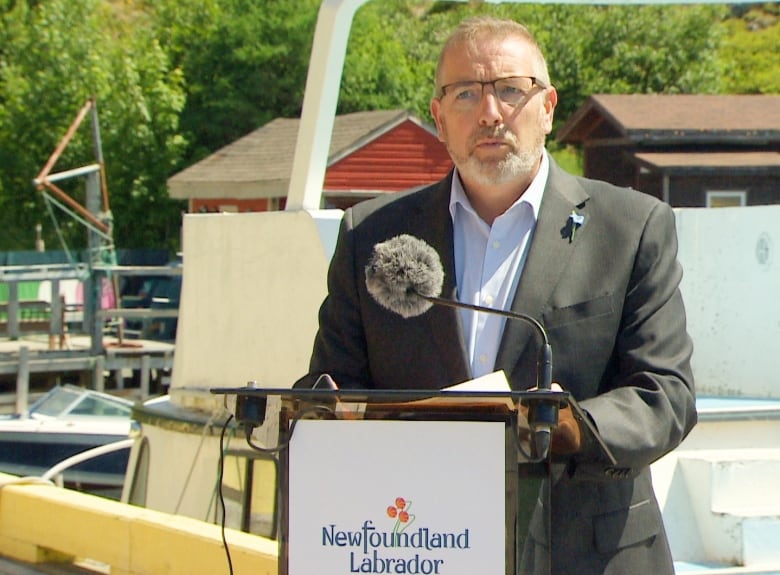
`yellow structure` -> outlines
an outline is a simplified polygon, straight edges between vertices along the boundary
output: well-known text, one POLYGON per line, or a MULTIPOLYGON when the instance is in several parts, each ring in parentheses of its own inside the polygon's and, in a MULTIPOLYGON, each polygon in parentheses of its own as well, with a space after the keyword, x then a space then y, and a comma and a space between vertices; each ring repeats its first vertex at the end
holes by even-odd
POLYGON ((228 551, 234 572, 258 575, 277 575, 278 551, 276 541, 230 529, 225 529, 226 548, 223 543, 221 527, 187 517, 171 515, 57 487, 40 482, 24 482, 13 476, 0 474, 0 555, 30 563, 58 562, 63 563, 87 562, 106 566, 111 575, 191 575, 197 573, 228 573, 228 551))

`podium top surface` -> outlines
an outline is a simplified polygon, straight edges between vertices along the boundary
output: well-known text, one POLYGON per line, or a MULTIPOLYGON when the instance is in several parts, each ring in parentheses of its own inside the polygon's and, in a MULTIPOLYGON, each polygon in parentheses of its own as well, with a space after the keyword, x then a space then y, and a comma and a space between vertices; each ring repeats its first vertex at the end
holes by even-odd
POLYGON ((322 389, 300 388, 272 388, 249 386, 228 388, 210 388, 210 393, 217 395, 253 396, 260 397, 279 396, 283 398, 315 401, 338 399, 344 401, 370 403, 399 403, 432 400, 463 401, 468 403, 483 401, 510 401, 514 403, 527 399, 552 401, 558 403, 568 403, 570 396, 568 391, 539 390, 527 391, 467 391, 447 389, 442 390, 430 389, 388 389, 384 390, 370 389, 322 389))
MULTIPOLYGON (((262 400, 276 396, 283 402, 315 403, 350 405, 364 405, 355 412, 365 412, 366 408, 379 411, 399 408, 413 410, 468 410, 476 407, 487 411, 499 408, 503 413, 514 412, 521 415, 518 405, 527 400, 529 404, 555 403, 560 407, 569 406, 574 412, 575 416, 588 440, 596 442, 605 461, 615 464, 615 458, 591 421, 568 391, 560 390, 510 390, 492 391, 453 389, 389 389, 385 390, 363 389, 271 388, 248 385, 234 388, 210 388, 210 393, 223 396, 252 397, 262 400)), ((529 423, 523 414, 518 420, 518 426, 529 430, 529 423)), ((353 415, 346 419, 361 419, 353 415)))

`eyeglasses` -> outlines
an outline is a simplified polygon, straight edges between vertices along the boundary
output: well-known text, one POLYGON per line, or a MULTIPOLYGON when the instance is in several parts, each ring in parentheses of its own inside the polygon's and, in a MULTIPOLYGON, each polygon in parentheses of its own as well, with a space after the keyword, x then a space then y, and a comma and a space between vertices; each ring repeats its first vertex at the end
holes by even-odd
POLYGON ((544 91, 548 86, 537 78, 530 76, 511 76, 488 81, 479 81, 475 80, 455 82, 440 87, 441 98, 452 96, 453 106, 464 109, 473 108, 481 102, 486 85, 492 86, 496 97, 502 102, 511 106, 518 106, 531 92, 535 85, 544 91))

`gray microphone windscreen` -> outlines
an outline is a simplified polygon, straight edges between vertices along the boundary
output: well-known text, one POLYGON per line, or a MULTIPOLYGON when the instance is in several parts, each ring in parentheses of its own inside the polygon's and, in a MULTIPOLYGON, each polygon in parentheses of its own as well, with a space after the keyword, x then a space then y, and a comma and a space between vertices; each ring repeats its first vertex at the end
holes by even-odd
POLYGON ((407 234, 403 234, 375 245, 373 253, 365 269, 367 290, 381 306, 406 318, 423 315, 433 304, 419 296, 438 297, 441 293, 444 277, 444 273, 440 258, 435 250, 423 240, 407 234))

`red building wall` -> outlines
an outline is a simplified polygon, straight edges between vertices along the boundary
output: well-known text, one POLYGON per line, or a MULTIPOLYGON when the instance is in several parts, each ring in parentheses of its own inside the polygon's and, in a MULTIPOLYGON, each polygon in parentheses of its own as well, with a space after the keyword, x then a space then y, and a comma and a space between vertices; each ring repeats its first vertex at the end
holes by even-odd
POLYGON ((324 187, 327 190, 369 190, 400 191, 437 181, 446 175, 453 165, 444 145, 433 135, 413 122, 407 120, 353 153, 330 166, 326 171, 324 187))

